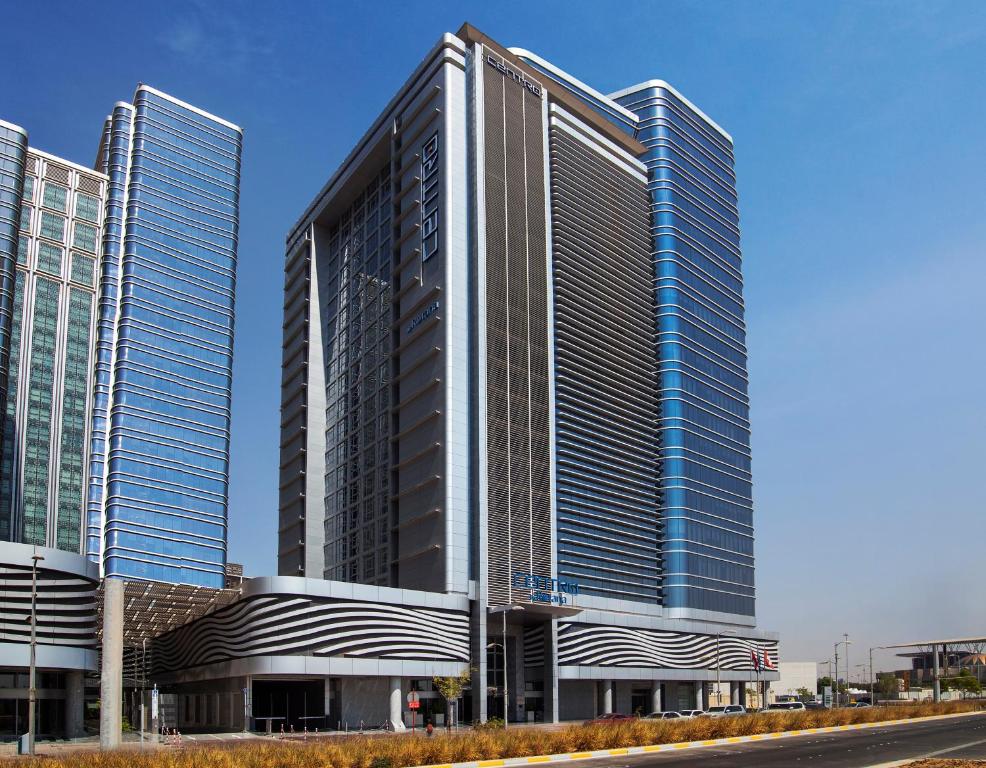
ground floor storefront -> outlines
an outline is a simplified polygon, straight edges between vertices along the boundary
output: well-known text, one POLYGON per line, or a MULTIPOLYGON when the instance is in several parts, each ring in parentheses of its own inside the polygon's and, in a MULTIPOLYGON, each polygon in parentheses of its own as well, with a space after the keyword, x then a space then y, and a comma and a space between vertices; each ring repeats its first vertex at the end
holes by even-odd
POLYGON ((381 728, 396 729, 502 719, 512 722, 553 722, 588 719, 606 713, 644 714, 669 709, 704 709, 715 704, 743 703, 748 686, 776 678, 777 637, 750 627, 727 627, 709 622, 670 620, 651 613, 616 612, 603 606, 559 611, 531 605, 510 606, 508 611, 482 606, 468 595, 438 594, 288 577, 251 580, 235 602, 152 640, 150 680, 159 687, 159 712, 165 728, 292 732, 381 728), (463 677, 461 694, 447 702, 435 678, 463 677))

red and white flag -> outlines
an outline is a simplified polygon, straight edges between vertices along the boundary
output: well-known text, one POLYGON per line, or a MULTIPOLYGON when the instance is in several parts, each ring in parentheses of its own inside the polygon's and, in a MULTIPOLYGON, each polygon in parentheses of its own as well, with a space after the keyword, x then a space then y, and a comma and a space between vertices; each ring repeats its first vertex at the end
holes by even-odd
POLYGON ((769 652, 765 649, 763 652, 763 668, 768 669, 774 669, 774 665, 769 656, 769 652))

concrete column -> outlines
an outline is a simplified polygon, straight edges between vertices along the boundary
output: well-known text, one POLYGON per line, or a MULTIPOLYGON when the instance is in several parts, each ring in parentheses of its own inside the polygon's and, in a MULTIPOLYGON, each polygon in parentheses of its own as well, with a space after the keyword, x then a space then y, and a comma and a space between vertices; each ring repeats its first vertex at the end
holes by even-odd
MULTIPOLYGON (((472 711, 473 723, 485 723, 488 717, 487 706, 487 615, 485 599, 480 599, 473 602, 471 629, 471 639, 472 658, 476 661, 471 679, 472 711)), ((485 562, 485 522, 479 526, 481 539, 480 546, 481 551, 480 562, 485 562)), ((481 582, 485 580, 485 576, 481 574, 481 582)))
POLYGON ((560 718, 559 711, 559 687, 557 657, 557 619, 553 619, 545 624, 544 631, 544 722, 558 723, 560 718))
POLYGON ((730 704, 737 705, 741 703, 740 699, 741 697, 741 690, 742 684, 737 682, 729 682, 730 690, 730 704))
POLYGON ((389 718, 394 731, 403 731, 405 728, 402 717, 403 701, 403 695, 400 677, 390 677, 389 718))
POLYGON ((659 712, 663 711, 662 706, 661 686, 660 682, 655 681, 651 693, 651 712, 659 712))
POLYGON ((747 703, 746 698, 746 683, 741 681, 738 685, 739 689, 739 699, 738 703, 741 705, 746 706, 747 703))
POLYGON ((941 698, 940 679, 939 645, 932 645, 933 669, 933 699, 935 703, 940 702, 941 698))
POLYGON ((613 703, 614 685, 612 680, 604 680, 602 683, 602 714, 609 714, 613 712, 613 703))
POLYGON ((67 738, 77 738, 84 735, 84 672, 72 670, 66 673, 65 728, 67 738))
POLYGON ((122 671, 123 649, 124 592, 125 581, 115 578, 105 578, 104 585, 102 660, 100 695, 100 747, 105 750, 118 748, 121 742, 122 724, 122 671))
POLYGON ((698 703, 697 708, 706 711, 708 710, 710 705, 709 701, 710 687, 708 683, 704 682, 701 682, 697 684, 699 692, 698 703))

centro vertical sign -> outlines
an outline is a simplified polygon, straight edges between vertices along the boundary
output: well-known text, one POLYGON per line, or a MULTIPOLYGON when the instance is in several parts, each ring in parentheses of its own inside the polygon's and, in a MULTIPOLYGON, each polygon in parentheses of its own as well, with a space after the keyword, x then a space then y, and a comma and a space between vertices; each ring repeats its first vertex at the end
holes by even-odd
POLYGON ((438 252, 439 244, 439 135, 437 131, 424 144, 421 151, 420 177, 421 181, 421 251, 422 261, 427 261, 438 252))

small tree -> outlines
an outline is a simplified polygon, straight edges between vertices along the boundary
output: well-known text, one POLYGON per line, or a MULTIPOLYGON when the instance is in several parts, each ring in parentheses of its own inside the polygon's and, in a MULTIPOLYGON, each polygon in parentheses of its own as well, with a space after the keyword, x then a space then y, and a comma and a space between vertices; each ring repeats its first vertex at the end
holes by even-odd
POLYGON ((832 678, 828 676, 824 676, 817 679, 817 694, 824 694, 824 688, 832 686, 832 678))
POLYGON ((978 695, 982 693, 982 686, 975 676, 967 669, 962 669, 957 677, 951 680, 953 687, 961 692, 964 698, 967 694, 978 695))
MULTIPOLYGON (((467 668, 458 675, 454 676, 436 676, 432 678, 433 686, 445 700, 447 705, 447 712, 451 713, 453 703, 460 698, 465 687, 470 682, 471 674, 471 669, 467 668)), ((451 726, 451 718, 446 715, 446 727, 448 730, 451 726)))
POLYGON ((882 673, 878 675, 877 689, 882 697, 885 699, 897 698, 900 689, 898 679, 893 673, 882 673))
POLYGON ((807 701, 813 698, 812 692, 806 687, 801 687, 797 689, 797 693, 801 700, 807 701))

